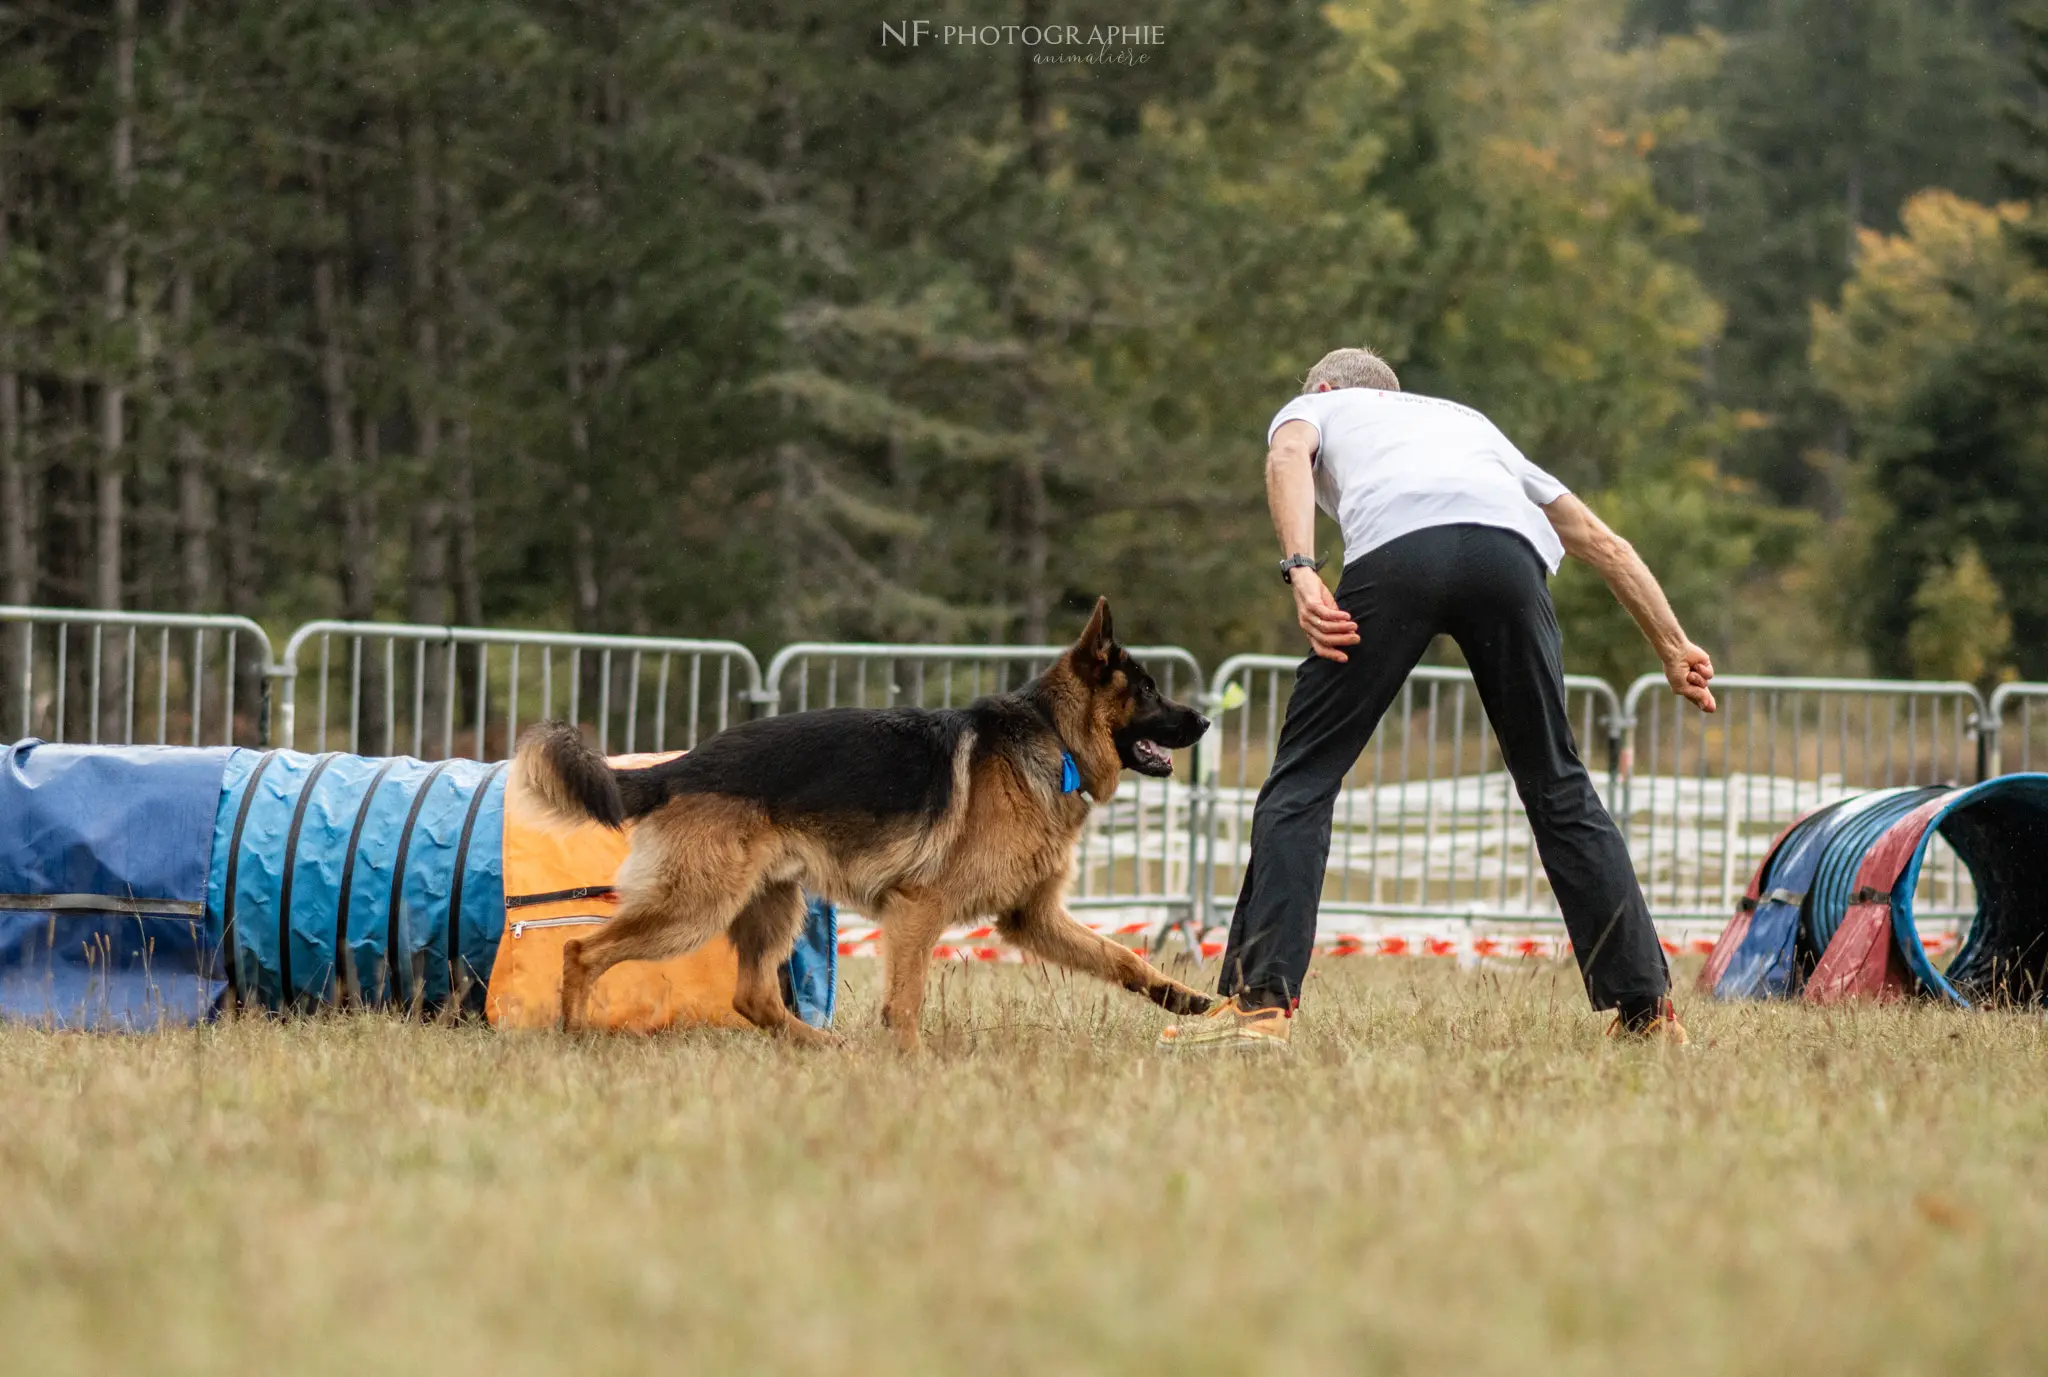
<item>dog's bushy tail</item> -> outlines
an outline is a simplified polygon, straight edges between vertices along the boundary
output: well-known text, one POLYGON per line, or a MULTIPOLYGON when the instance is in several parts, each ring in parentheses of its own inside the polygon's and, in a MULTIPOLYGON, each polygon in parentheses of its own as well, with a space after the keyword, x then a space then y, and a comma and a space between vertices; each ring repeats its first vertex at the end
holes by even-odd
POLYGON ((533 799, 551 816, 567 824, 594 821, 616 831, 622 828, 627 815, 617 776, 602 755, 586 744, 576 726, 558 721, 540 723, 522 734, 514 755, 514 772, 533 799))

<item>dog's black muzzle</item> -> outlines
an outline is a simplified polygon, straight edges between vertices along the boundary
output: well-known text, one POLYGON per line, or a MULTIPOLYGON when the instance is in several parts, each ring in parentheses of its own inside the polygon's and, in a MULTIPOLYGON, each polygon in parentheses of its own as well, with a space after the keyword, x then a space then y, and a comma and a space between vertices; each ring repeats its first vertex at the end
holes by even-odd
POLYGON ((1209 720, 1193 708, 1168 702, 1161 702, 1113 734, 1121 763, 1126 767, 1149 777, 1166 778, 1173 774, 1172 751, 1194 745, 1210 727, 1209 720))

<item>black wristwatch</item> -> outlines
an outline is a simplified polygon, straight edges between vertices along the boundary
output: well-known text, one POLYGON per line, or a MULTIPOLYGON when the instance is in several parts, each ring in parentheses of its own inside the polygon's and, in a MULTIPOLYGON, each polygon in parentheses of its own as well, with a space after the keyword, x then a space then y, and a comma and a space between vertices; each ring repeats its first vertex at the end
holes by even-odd
POLYGON ((1308 568, 1319 572, 1327 561, 1327 557, 1320 559, 1304 554, 1297 554, 1288 555, 1279 565, 1281 580, 1285 583, 1291 585, 1293 571, 1298 568, 1308 568))

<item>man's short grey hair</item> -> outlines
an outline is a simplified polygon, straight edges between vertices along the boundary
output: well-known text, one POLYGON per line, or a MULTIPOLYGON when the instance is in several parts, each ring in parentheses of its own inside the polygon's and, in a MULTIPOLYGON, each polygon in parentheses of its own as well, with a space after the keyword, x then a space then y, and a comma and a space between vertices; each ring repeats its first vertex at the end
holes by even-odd
POLYGON ((1400 383, 1393 369, 1380 357, 1365 348, 1339 348, 1328 353, 1311 368, 1303 383, 1303 393, 1312 393, 1324 382, 1334 389, 1357 387, 1400 392, 1400 383))

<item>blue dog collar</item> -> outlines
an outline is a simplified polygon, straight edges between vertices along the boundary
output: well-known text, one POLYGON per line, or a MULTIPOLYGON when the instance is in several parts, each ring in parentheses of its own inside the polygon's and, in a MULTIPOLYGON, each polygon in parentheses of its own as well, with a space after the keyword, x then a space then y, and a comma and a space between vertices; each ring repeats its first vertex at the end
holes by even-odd
POLYGON ((1066 794, 1077 792, 1082 788, 1081 776, 1077 764, 1070 752, 1062 750, 1061 793, 1066 794))

